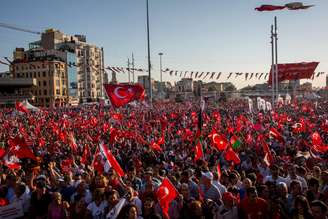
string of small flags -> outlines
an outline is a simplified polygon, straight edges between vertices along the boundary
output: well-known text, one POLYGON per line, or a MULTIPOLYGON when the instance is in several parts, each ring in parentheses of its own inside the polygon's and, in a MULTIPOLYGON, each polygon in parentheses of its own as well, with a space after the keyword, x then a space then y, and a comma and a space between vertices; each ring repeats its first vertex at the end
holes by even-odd
MULTIPOLYGON (((177 76, 181 78, 191 78, 201 80, 207 80, 205 79, 214 80, 219 80, 219 79, 224 77, 225 75, 227 80, 232 79, 236 79, 242 77, 246 80, 256 79, 261 80, 261 79, 266 80, 268 80, 269 73, 261 72, 225 72, 227 73, 221 72, 215 72, 193 71, 188 71, 174 70, 167 68, 162 70, 163 73, 167 73, 171 76, 177 76)), ((148 72, 148 70, 137 68, 115 67, 107 67, 108 70, 118 73, 122 73, 134 71, 142 73, 143 72, 148 72)), ((313 81, 314 77, 318 77, 321 75, 326 74, 326 72, 315 72, 311 78, 313 81)))

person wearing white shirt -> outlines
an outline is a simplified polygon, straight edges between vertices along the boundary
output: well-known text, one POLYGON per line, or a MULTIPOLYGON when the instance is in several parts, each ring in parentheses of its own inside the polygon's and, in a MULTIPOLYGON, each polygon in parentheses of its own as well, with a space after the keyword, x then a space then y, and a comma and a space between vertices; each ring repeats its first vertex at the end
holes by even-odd
POLYGON ((93 196, 93 202, 90 203, 87 207, 87 209, 89 213, 92 217, 92 219, 104 219, 106 214, 105 215, 105 211, 108 205, 106 200, 104 198, 104 194, 99 190, 95 190, 93 196))
POLYGON ((305 191, 306 191, 308 187, 307 184, 306 180, 302 177, 297 175, 296 172, 296 166, 292 165, 289 165, 288 170, 288 176, 286 178, 286 183, 290 188, 290 184, 292 180, 296 180, 300 182, 302 187, 302 190, 305 191))
POLYGON ((29 193, 30 191, 28 187, 23 183, 19 183, 21 184, 17 184, 15 190, 15 195, 13 201, 10 203, 20 203, 23 208, 23 210, 24 214, 27 214, 29 210, 30 204, 30 197, 29 193))
POLYGON ((271 175, 265 177, 264 180, 264 185, 267 182, 275 182, 275 184, 277 184, 282 183, 280 182, 286 183, 286 179, 280 176, 279 175, 279 167, 276 165, 272 165, 270 169, 271 173, 271 175))
POLYGON ((214 172, 213 174, 214 178, 213 183, 219 190, 222 195, 224 193, 227 192, 227 188, 223 185, 221 183, 218 175, 217 172, 214 172))

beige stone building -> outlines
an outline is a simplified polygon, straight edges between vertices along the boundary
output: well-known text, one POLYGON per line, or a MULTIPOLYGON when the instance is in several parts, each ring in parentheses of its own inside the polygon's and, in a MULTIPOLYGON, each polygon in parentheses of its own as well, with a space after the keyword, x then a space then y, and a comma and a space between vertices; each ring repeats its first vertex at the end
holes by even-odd
POLYGON ((66 63, 61 61, 33 61, 25 63, 26 62, 20 62, 19 63, 17 59, 12 66, 13 77, 18 79, 21 78, 26 78, 35 80, 36 86, 30 87, 32 88, 27 88, 32 95, 31 103, 36 106, 63 106, 69 103, 68 94, 67 74, 66 67, 66 63))
POLYGON ((13 54, 13 61, 10 67, 13 78, 27 78, 36 79, 36 86, 31 91, 33 95, 32 103, 37 106, 59 106, 76 104, 80 102, 93 102, 105 98, 103 84, 108 82, 107 75, 104 69, 104 64, 103 49, 96 46, 88 44, 84 35, 77 35, 71 36, 54 29, 49 29, 42 33, 40 40, 30 43, 28 51, 23 48, 16 48, 13 54))

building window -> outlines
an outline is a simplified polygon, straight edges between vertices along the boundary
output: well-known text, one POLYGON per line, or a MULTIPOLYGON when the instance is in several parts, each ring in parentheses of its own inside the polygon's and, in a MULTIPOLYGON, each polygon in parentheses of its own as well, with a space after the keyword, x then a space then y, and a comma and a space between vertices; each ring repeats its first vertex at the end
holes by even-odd
POLYGON ((30 72, 30 78, 32 78, 32 72, 30 72))
POLYGON ((45 88, 44 93, 45 97, 47 94, 47 90, 45 88))
POLYGON ((40 77, 40 72, 38 72, 38 77, 40 77))
POLYGON ((53 73, 54 72, 50 71, 48 73, 49 77, 52 77, 53 73))
POLYGON ((34 72, 34 78, 36 78, 36 72, 34 72))
POLYGON ((45 66, 43 62, 42 64, 42 68, 45 68, 45 66))
POLYGON ((37 68, 40 69, 40 66, 38 65, 37 64, 37 68))
POLYGON ((43 77, 46 77, 46 73, 47 72, 43 71, 43 77))
POLYGON ((60 84, 60 80, 56 80, 56 86, 58 86, 59 88, 60 84))
POLYGON ((60 90, 58 89, 56 89, 56 95, 60 95, 60 90))
POLYGON ((43 81, 43 86, 47 86, 47 81, 43 81))
POLYGON ((50 99, 49 98, 45 98, 47 104, 48 102, 49 104, 50 99))
POLYGON ((39 90, 39 94, 40 96, 42 92, 40 91, 42 90, 39 90))
POLYGON ((16 68, 17 71, 19 69, 17 65, 16 68))
POLYGON ((38 82, 39 88, 41 85, 41 81, 38 82))

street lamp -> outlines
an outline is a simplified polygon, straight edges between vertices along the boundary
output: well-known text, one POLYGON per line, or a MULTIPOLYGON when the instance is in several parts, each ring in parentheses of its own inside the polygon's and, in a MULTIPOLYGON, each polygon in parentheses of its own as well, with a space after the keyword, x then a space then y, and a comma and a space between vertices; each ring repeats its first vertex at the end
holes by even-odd
POLYGON ((151 75, 151 71, 150 54, 150 47, 149 30, 149 13, 148 0, 146 0, 146 4, 147 20, 147 40, 148 56, 148 65, 149 81, 149 96, 150 104, 152 107, 152 92, 151 75))

